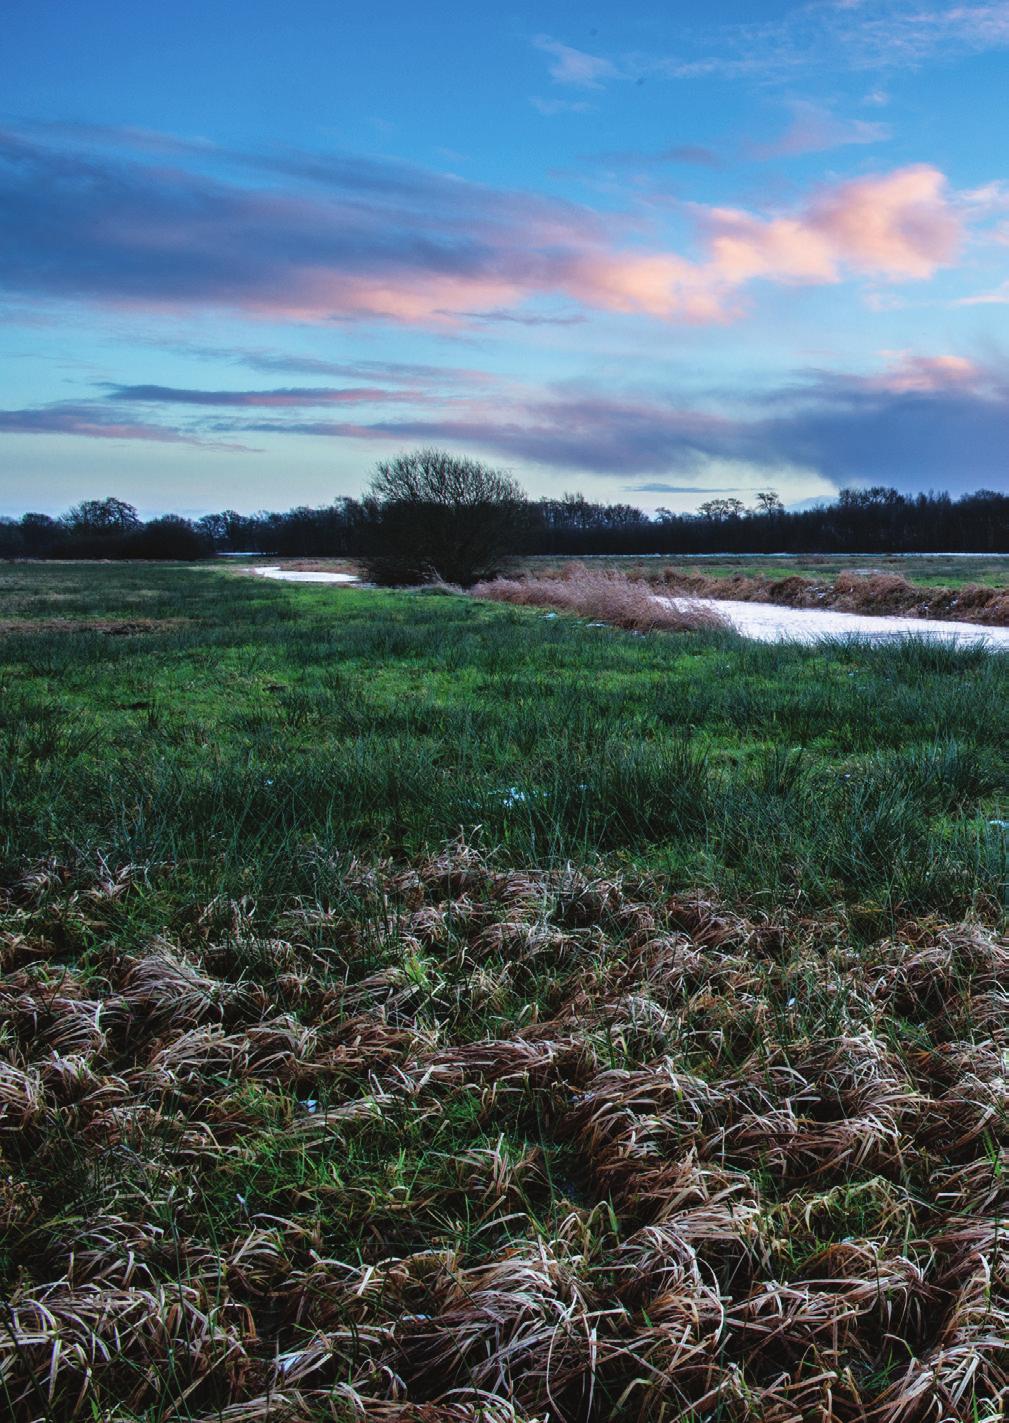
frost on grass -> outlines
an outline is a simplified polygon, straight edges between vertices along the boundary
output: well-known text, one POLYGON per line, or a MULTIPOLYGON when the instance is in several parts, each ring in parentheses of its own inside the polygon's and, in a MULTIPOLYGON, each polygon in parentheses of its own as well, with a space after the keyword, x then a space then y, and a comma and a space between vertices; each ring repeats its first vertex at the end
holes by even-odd
POLYGON ((43 864, 7 892, 0 943, 0 1224, 4 1233, 0 1388, 11 1419, 374 1420, 384 1423, 593 1423, 612 1420, 998 1419, 1009 1387, 1009 943, 978 926, 908 923, 886 941, 855 949, 840 921, 747 919, 649 882, 505 870, 459 844, 417 865, 351 864, 338 903, 294 902, 268 912, 247 900, 183 906, 158 938, 119 937, 114 927, 146 880, 135 867, 103 868, 90 884, 60 864, 43 864))

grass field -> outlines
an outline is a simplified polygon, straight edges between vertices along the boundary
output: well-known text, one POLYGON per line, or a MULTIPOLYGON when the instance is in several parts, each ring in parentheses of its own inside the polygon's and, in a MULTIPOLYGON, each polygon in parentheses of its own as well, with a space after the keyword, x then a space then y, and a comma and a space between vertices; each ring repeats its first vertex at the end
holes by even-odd
MULTIPOLYGON (((897 575, 925 587, 956 587, 971 583, 1002 587, 1009 586, 1009 554, 992 554, 966 557, 940 554, 912 555, 876 554, 817 554, 677 556, 667 555, 645 558, 632 555, 595 557, 590 562, 652 577, 660 570, 669 567, 686 573, 711 577, 785 577, 793 574, 820 580, 831 580, 844 571, 860 574, 880 573, 897 575)), ((531 572, 547 569, 560 569, 573 560, 552 556, 537 556, 523 559, 520 564, 531 572)))
POLYGON ((0 1028, 0 1397, 19 1420, 382 1420, 386 1423, 600 1423, 604 1420, 1000 1419, 1009 1381, 1009 1121, 1009 949, 1005 942, 1009 662, 983 652, 928 644, 768 647, 715 632, 641 635, 459 597, 276 585, 209 567, 7 565, 2 571, 0 1028))

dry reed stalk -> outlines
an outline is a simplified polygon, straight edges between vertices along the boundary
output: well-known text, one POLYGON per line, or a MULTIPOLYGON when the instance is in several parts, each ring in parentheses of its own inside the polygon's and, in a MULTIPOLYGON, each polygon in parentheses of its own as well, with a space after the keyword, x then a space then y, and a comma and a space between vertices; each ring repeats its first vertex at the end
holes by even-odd
POLYGON ((672 606, 654 596, 648 585, 619 573, 589 570, 581 566, 570 565, 563 578, 496 579, 474 585, 471 596, 522 606, 547 607, 636 632, 666 631, 683 633, 723 628, 726 624, 718 615, 705 609, 685 609, 672 606))

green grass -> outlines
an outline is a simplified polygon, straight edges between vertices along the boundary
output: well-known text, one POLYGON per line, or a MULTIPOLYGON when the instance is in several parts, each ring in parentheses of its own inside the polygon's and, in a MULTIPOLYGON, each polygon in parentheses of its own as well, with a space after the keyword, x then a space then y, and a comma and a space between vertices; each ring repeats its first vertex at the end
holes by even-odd
POLYGON ((981 650, 922 642, 770 647, 719 633, 640 636, 469 598, 276 585, 214 568, 20 565, 1 570, 0 657, 0 1400, 14 1423, 221 1423, 631 1423, 837 1416, 995 1418, 1009 1382, 1009 1292, 1003 1224, 1009 1204, 1008 951, 995 932, 951 923, 967 912, 1002 924, 1006 893, 1009 661, 981 650))
POLYGON ((141 607, 156 629, 139 635, 21 631, 3 638, 0 722, 0 860, 9 876, 35 856, 90 868, 95 860, 180 865, 200 895, 317 893, 342 855, 366 853, 418 854, 461 834, 520 863, 607 860, 666 873, 676 885, 704 883, 737 900, 857 904, 874 915, 1003 903, 1007 838, 998 821, 1007 805, 1009 759, 1003 735, 1009 664, 1000 656, 912 640, 892 647, 837 643, 816 648, 751 644, 725 634, 636 636, 541 613, 450 598, 342 589, 286 588, 210 569, 22 566, 4 572, 4 595, 20 619, 129 620, 141 607))
MULTIPOLYGON (((645 558, 634 555, 608 555, 588 560, 593 567, 601 565, 628 571, 640 571, 649 577, 666 567, 707 577, 781 577, 795 574, 823 581, 831 581, 841 572, 898 574, 910 582, 929 587, 956 587, 970 583, 1003 587, 1009 584, 1009 554, 993 554, 967 558, 937 554, 911 556, 893 553, 864 554, 789 554, 758 556, 745 554, 701 556, 667 555, 645 558)), ((520 563, 532 573, 558 567, 578 559, 544 555, 522 559, 520 563)))

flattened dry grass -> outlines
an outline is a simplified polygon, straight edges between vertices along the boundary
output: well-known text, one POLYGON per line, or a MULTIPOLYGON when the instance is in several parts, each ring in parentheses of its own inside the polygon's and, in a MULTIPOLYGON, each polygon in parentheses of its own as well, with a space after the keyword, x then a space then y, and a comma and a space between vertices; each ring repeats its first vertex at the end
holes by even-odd
POLYGON ((498 578, 476 584, 471 590, 472 596, 521 606, 546 607, 592 619, 631 631, 646 632, 660 630, 674 632, 725 629, 727 623, 716 614, 704 609, 692 610, 673 607, 656 599, 649 584, 612 569, 590 569, 581 563, 571 563, 556 577, 498 578))
POLYGON ((997 1419, 1009 1385, 1009 1258, 1003 1224, 1009 1204, 1009 941, 980 927, 921 920, 856 950, 841 919, 741 916, 652 880, 510 868, 460 842, 414 863, 366 860, 341 865, 327 899, 185 901, 156 934, 127 944, 115 928, 153 885, 180 877, 171 866, 37 864, 4 894, 0 1002, 0 1395, 12 1420, 375 1420, 380 1423, 601 1423, 605 1420, 997 1419))

